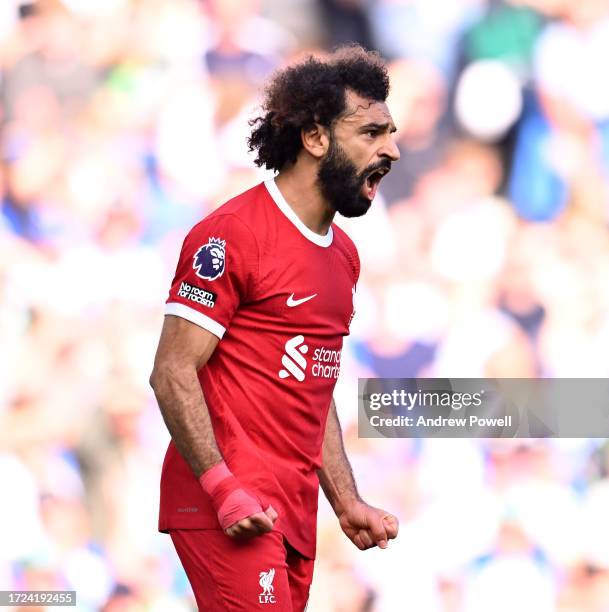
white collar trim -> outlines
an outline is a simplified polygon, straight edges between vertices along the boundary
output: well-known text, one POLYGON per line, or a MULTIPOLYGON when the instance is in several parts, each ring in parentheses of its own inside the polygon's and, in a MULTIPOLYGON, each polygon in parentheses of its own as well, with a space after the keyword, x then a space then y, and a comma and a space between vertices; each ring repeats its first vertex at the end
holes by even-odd
POLYGON ((333 230, 331 225, 328 230, 325 235, 321 235, 314 232, 303 223, 295 212, 286 201, 276 184, 274 179, 263 181, 267 189, 273 200, 281 211, 292 223, 300 232, 307 239, 321 247, 328 247, 332 244, 333 238, 333 230))

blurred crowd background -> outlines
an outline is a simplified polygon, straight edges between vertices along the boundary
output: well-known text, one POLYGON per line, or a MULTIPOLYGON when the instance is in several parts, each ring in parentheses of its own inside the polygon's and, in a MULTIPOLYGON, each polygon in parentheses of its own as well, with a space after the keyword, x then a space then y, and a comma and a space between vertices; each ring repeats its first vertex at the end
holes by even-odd
POLYGON ((348 449, 363 497, 401 517, 401 537, 386 551, 359 552, 344 538, 326 502, 320 502, 319 551, 310 612, 607 612, 609 608, 609 449, 604 440, 363 440, 356 435, 357 376, 402 377, 606 377, 609 373, 609 237, 608 233, 609 113, 609 2, 605 0, 105 0, 0 1, 0 589, 75 589, 79 610, 181 612, 195 609, 189 586, 167 535, 156 533, 159 473, 168 438, 148 383, 165 301, 183 236, 195 222, 231 196, 269 176, 255 167, 244 143, 264 79, 285 63, 355 40, 387 57, 392 80, 391 105, 401 156, 365 218, 341 223, 357 242, 363 265, 351 338, 346 341, 337 398, 348 449))

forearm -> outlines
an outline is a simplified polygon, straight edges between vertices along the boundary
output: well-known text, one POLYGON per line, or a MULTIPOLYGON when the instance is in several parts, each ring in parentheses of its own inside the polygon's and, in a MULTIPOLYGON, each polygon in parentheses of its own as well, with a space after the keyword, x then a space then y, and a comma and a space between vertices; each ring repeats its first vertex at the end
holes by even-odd
POLYGON ((353 475, 352 470, 344 449, 341 429, 334 401, 332 399, 327 420, 323 444, 323 465, 318 471, 320 484, 327 498, 338 516, 346 506, 350 501, 361 501, 353 475))
POLYGON ((194 368, 185 366, 180 368, 164 368, 154 373, 151 381, 164 421, 179 452, 189 465, 198 479, 204 472, 223 459, 216 442, 208 409, 194 368))

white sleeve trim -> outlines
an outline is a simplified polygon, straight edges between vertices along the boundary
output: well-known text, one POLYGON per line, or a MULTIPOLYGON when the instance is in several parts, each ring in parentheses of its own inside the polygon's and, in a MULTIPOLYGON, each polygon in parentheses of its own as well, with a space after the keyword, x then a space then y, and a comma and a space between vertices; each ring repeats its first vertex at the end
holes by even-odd
POLYGON ((185 319, 209 331, 216 336, 221 339, 226 331, 225 327, 206 315, 190 307, 178 302, 171 302, 166 304, 165 309, 165 315, 174 315, 185 319))

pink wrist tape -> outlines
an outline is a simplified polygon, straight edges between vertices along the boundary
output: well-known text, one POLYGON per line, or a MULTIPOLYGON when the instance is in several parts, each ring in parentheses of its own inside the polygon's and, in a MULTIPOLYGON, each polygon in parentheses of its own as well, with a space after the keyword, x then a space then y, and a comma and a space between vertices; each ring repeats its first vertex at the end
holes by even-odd
POLYGON ((226 529, 237 522, 252 515, 263 511, 260 501, 243 489, 243 488, 223 460, 205 472, 200 476, 199 481, 204 491, 210 495, 215 510, 222 529, 226 529))

